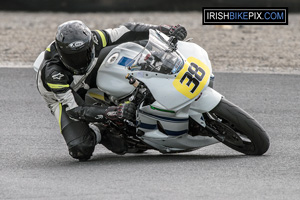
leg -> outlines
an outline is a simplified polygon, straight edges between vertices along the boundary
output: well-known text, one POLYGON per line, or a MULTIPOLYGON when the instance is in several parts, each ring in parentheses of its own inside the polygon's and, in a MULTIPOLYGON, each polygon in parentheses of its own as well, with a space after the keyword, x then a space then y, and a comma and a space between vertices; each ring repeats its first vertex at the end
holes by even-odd
POLYGON ((81 161, 83 161, 87 160, 91 157, 97 142, 95 133, 90 128, 87 123, 84 122, 71 120, 68 116, 65 110, 65 106, 61 106, 61 104, 57 103, 56 108, 54 113, 60 125, 61 132, 65 140, 68 147, 69 153, 73 158, 78 159, 81 161))

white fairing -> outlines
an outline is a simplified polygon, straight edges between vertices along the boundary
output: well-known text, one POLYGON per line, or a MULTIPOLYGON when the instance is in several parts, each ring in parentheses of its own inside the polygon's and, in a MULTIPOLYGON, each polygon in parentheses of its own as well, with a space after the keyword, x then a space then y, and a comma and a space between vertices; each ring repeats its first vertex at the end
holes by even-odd
POLYGON ((209 87, 207 87, 202 93, 199 99, 197 100, 192 103, 190 109, 198 112, 199 113, 203 113, 207 112, 211 110, 221 101, 222 95, 213 89, 209 87))
MULTIPOLYGON (((152 93, 155 99, 168 110, 172 110, 177 111, 182 108, 194 101, 194 97, 193 99, 188 98, 182 94, 178 92, 176 88, 172 85, 176 76, 177 75, 169 75, 156 73, 147 71, 143 72, 139 71, 140 72, 133 72, 133 75, 140 80, 145 83, 152 93)), ((192 56, 200 60, 208 67, 210 72, 209 77, 212 70, 210 61, 208 58, 207 52, 202 48, 196 44, 178 41, 178 50, 183 56, 187 58, 192 56)), ((204 88, 208 86, 209 82, 208 80, 204 88)))
POLYGON ((167 136, 157 130, 147 132, 141 139, 146 143, 154 147, 163 153, 179 152, 190 151, 197 149, 214 144, 220 142, 215 139, 210 137, 196 136, 192 136, 188 134, 184 134, 179 136, 167 136))
POLYGON ((182 55, 186 58, 193 56, 194 57, 200 60, 209 67, 209 68, 212 73, 212 68, 211 63, 210 61, 207 53, 203 48, 198 45, 194 43, 186 42, 182 41, 178 41, 178 49, 182 55))
MULTIPOLYGON (((148 87, 156 101, 152 105, 140 106, 137 116, 137 120, 139 125, 137 129, 144 132, 140 139, 162 152, 170 152, 189 151, 219 142, 216 139, 204 136, 192 136, 188 134, 189 124, 189 117, 193 118, 200 124, 205 127, 205 123, 202 113, 207 112, 214 108, 220 101, 222 96, 217 92, 208 86, 212 75, 212 67, 206 51, 198 45, 191 43, 180 41, 179 40, 176 53, 165 50, 157 49, 160 58, 175 59, 176 63, 181 63, 180 58, 182 61, 182 65, 175 66, 171 73, 165 73, 155 72, 157 69, 153 63, 155 70, 145 70, 148 68, 142 68, 142 64, 147 62, 147 55, 155 55, 155 50, 161 46, 155 47, 154 43, 149 42, 145 48, 135 43, 130 42, 119 45, 110 52, 103 62, 98 71, 97 78, 97 87, 102 91, 116 99, 120 99, 129 95, 136 89, 124 78, 129 73, 148 87), (163 132, 159 131, 163 129, 163 132)), ((168 40, 168 37, 162 34, 157 37, 157 31, 150 30, 150 37, 149 41, 155 37, 156 41, 160 42, 162 47, 165 45, 163 41, 168 40), (159 40, 163 37, 165 39, 159 40)))
POLYGON ((100 67, 98 71, 97 78, 96 82, 99 89, 106 92, 108 94, 118 98, 125 96, 131 93, 135 88, 127 82, 129 81, 124 78, 130 71, 123 65, 118 64, 121 60, 124 57, 132 59, 140 52, 142 51, 143 47, 135 43, 129 42, 130 43, 125 43, 118 46, 111 51, 106 57, 100 67))

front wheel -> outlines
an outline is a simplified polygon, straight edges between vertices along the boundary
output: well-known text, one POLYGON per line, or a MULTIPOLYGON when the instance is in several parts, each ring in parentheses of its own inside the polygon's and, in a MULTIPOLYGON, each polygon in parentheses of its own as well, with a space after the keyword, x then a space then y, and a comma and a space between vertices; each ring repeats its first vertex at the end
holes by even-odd
POLYGON ((243 110, 229 101, 224 98, 222 98, 220 102, 213 110, 208 113, 207 128, 212 132, 214 137, 223 143, 227 146, 235 150, 248 155, 262 155, 268 150, 269 146, 269 138, 267 134, 260 124, 256 120, 243 110))

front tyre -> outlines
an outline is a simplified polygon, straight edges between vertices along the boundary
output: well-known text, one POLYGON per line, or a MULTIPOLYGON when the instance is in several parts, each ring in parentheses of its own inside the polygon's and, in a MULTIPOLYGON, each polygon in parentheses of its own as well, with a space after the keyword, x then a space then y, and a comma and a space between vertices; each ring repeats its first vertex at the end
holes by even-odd
POLYGON ((215 133, 212 135, 227 146, 239 152, 243 153, 247 155, 262 155, 268 150, 269 146, 269 138, 267 134, 260 124, 256 120, 243 110, 229 101, 224 98, 222 98, 220 102, 213 110, 208 113, 209 118, 207 121, 207 125, 210 130, 215 133))

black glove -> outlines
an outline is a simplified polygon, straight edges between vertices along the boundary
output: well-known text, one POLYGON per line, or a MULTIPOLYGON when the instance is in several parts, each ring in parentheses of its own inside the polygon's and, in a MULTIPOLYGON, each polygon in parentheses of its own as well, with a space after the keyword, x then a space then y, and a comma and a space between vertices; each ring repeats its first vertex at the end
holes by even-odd
POLYGON ((178 24, 179 25, 174 26, 164 25, 160 25, 158 28, 158 30, 164 33, 169 36, 174 36, 179 40, 184 40, 186 38, 187 34, 187 33, 186 29, 182 26, 178 24))
POLYGON ((121 104, 118 106, 113 106, 106 108, 99 106, 95 105, 79 106, 67 111, 68 116, 72 119, 75 120, 79 120, 89 122, 102 122, 106 119, 105 118, 115 122, 119 124, 123 123, 124 121, 129 122, 127 121, 135 122, 136 114, 136 108, 134 103, 128 102, 124 102, 126 103, 121 104))
POLYGON ((121 121, 128 120, 132 122, 135 122, 136 114, 136 107, 134 103, 128 102, 124 102, 126 103, 121 104, 118 106, 112 106, 107 108, 105 112, 104 116, 109 119, 116 122, 117 121, 121 121))
POLYGON ((66 111, 69 117, 74 120, 79 120, 89 122, 100 122, 104 120, 104 115, 106 108, 100 107, 102 106, 92 105, 88 105, 84 106, 79 106, 74 108, 67 111, 66 111))

